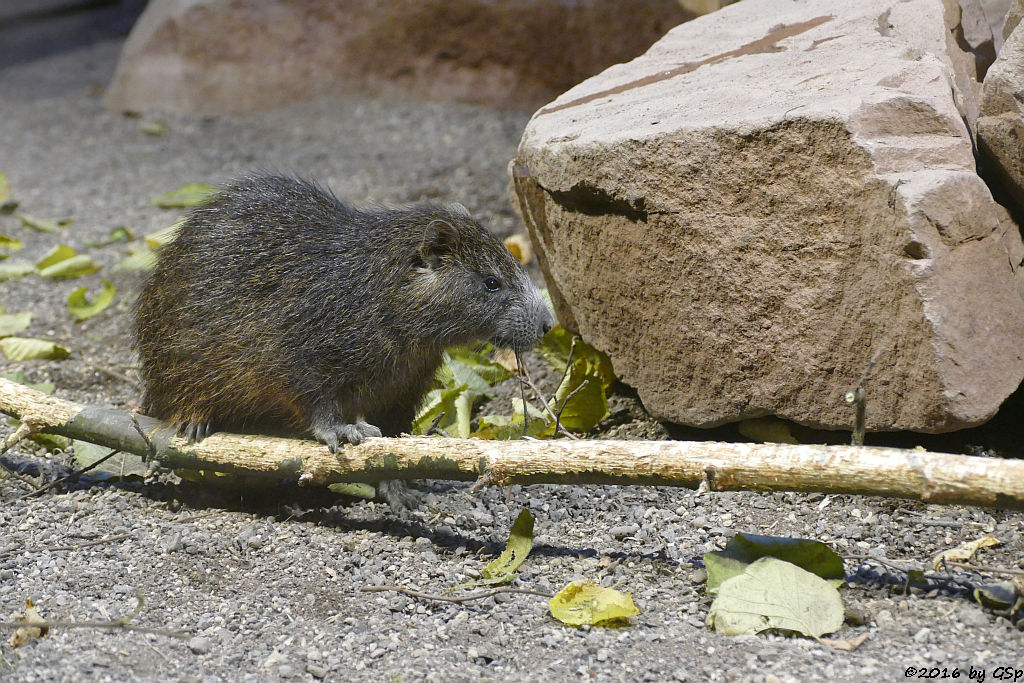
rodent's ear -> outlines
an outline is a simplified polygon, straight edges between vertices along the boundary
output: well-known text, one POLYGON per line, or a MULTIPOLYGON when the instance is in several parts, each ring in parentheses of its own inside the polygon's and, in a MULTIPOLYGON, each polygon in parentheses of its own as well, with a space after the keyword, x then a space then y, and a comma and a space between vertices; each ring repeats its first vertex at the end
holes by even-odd
POLYGON ((471 215, 469 211, 465 206, 460 203, 455 202, 450 204, 447 208, 453 215, 468 219, 471 219, 471 215))
POLYGON ((442 257, 452 253, 457 239, 457 231, 455 227, 442 219, 434 219, 426 226, 419 247, 419 255, 421 260, 428 268, 439 268, 442 257))

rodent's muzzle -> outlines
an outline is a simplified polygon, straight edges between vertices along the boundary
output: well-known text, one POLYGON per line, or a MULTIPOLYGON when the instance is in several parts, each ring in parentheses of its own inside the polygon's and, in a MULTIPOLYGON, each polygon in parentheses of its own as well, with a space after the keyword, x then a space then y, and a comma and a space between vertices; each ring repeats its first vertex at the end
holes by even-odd
POLYGON ((530 349, 555 326, 556 322, 553 313, 538 290, 531 285, 523 294, 524 303, 509 310, 493 341, 500 346, 508 346, 521 353, 530 349))

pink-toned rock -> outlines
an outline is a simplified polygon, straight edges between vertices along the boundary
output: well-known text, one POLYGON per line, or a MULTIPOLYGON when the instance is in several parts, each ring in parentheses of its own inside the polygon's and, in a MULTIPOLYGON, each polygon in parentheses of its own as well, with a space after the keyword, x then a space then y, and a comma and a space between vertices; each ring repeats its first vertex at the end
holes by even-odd
POLYGON ((987 73, 982 90, 980 113, 977 125, 979 147, 986 161, 1020 210, 1024 211, 1024 26, 1020 22, 1020 15, 1024 10, 1024 0, 1017 0, 1008 17, 1006 28, 1010 29, 997 59, 987 73))
POLYGON ((966 123, 969 105, 973 60, 956 46, 958 6, 936 0, 780 3, 775 0, 746 0, 676 28, 641 57, 586 81, 535 113, 511 168, 518 202, 531 233, 561 321, 610 354, 618 376, 636 388, 645 405, 656 417, 702 427, 772 414, 814 427, 848 429, 854 412, 842 399, 875 360, 866 383, 868 429, 938 432, 984 423, 1024 378, 1024 303, 1015 282, 1024 253, 1020 233, 977 174, 966 123))
POLYGON ((628 3, 606 0, 571 2, 524 0, 391 0, 384 2, 366 0, 152 0, 127 41, 105 101, 113 110, 169 110, 197 114, 236 114, 288 104, 305 99, 356 91, 379 95, 462 101, 533 110, 574 84, 608 66, 640 54, 671 27, 692 17, 672 0, 644 0, 628 3))

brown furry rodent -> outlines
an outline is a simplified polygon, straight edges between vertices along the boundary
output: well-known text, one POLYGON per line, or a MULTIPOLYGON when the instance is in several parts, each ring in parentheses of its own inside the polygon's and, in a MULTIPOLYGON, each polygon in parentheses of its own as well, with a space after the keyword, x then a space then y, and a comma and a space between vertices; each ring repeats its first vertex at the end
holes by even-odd
POLYGON ((475 222, 461 204, 353 209, 310 181, 264 174, 228 184, 211 202, 194 210, 171 243, 159 250, 157 264, 136 303, 135 332, 145 390, 143 411, 176 424, 190 440, 200 440, 216 429, 283 427, 310 433, 334 450, 341 444, 406 430, 448 346, 483 340, 522 351, 530 347, 554 325, 554 318, 536 287, 502 242, 475 222))

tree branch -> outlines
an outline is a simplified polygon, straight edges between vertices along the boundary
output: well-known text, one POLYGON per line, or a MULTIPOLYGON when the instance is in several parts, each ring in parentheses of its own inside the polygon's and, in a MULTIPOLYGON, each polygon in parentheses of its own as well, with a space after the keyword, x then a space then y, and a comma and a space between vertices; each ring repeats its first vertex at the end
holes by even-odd
POLYGON ((664 441, 538 440, 500 441, 427 437, 371 438, 358 446, 346 446, 335 456, 324 446, 310 441, 219 433, 190 445, 165 423, 141 415, 136 418, 140 433, 128 412, 75 404, 0 378, 0 411, 20 418, 30 414, 36 430, 83 440, 143 456, 151 456, 165 467, 233 472, 321 485, 345 481, 370 482, 393 479, 439 479, 475 481, 485 474, 489 483, 505 486, 513 484, 603 484, 669 486, 723 490, 814 491, 896 497, 942 504, 961 504, 1024 509, 1024 462, 889 448, 841 446, 664 441))

